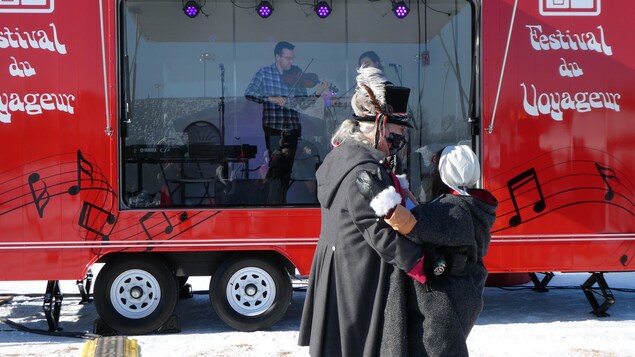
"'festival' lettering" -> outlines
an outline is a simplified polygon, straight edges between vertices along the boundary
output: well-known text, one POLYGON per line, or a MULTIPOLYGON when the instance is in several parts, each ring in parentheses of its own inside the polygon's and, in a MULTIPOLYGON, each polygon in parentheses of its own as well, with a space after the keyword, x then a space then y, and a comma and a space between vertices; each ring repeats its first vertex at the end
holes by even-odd
POLYGON ((50 34, 44 29, 30 31, 22 31, 17 27, 13 31, 7 27, 4 27, 4 31, 0 31, 0 49, 10 48, 35 49, 43 49, 62 54, 67 54, 66 45, 61 43, 58 38, 57 28, 54 23, 49 24, 52 30, 50 34))
POLYGON ((602 26, 598 26, 599 32, 599 42, 594 32, 589 32, 578 34, 571 34, 567 29, 564 33, 558 29, 554 33, 548 34, 543 34, 542 25, 525 25, 529 30, 529 35, 532 47, 535 51, 560 50, 570 50, 595 51, 610 56, 612 55, 612 47, 606 44, 604 36, 604 32, 602 26))

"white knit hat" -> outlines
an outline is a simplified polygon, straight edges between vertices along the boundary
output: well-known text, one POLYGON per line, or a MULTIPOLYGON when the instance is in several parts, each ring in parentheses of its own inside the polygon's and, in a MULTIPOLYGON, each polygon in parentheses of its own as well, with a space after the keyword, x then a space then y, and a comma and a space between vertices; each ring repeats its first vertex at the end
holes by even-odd
POLYGON ((452 145, 444 148, 439 160, 439 171, 442 181, 448 186, 462 195, 470 195, 466 192, 467 187, 475 185, 480 177, 480 167, 478 159, 470 147, 463 145, 452 145))

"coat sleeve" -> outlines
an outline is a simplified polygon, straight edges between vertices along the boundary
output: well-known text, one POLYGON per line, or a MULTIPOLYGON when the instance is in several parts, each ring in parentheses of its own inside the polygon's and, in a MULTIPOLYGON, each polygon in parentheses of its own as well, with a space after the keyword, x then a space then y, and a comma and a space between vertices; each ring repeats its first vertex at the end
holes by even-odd
POLYGON ((429 244, 452 247, 463 246, 471 246, 475 244, 475 234, 472 222, 471 214, 457 203, 440 200, 429 203, 421 204, 412 209, 411 212, 416 220, 416 223, 406 237, 419 244, 429 244))
POLYGON ((371 166, 365 167, 360 166, 349 173, 342 183, 342 188, 346 190, 348 206, 348 209, 354 223, 363 236, 366 241, 378 254, 384 261, 406 272, 410 271, 419 261, 423 255, 422 247, 412 241, 399 237, 397 232, 390 227, 382 218, 378 218, 366 199, 360 193, 355 182, 355 178, 358 171, 362 169, 372 170, 371 166))

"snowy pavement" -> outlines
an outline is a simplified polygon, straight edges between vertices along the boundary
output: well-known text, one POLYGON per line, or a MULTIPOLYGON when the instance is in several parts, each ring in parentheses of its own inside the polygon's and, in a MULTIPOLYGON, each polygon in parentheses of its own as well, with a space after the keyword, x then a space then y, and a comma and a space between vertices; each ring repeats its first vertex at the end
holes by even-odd
MULTIPOLYGON (((486 288, 485 295, 486 306, 468 340, 471 357, 542 356, 635 357, 635 273, 611 273, 604 275, 617 301, 608 311, 611 316, 600 318, 590 313, 591 308, 579 286, 588 278, 589 274, 558 274, 550 281, 548 293, 532 291, 530 283, 523 288, 486 288)), ((308 356, 308 349, 296 345, 300 318, 305 294, 302 288, 295 289, 291 305, 285 317, 268 330, 248 333, 238 332, 226 326, 213 312, 207 293, 209 278, 195 278, 189 280, 195 292, 193 298, 180 300, 176 310, 182 329, 181 333, 137 336, 127 336, 138 340, 141 357, 165 356, 194 357, 207 356, 285 356, 308 356)), ((19 356, 81 356, 86 339, 41 335, 18 331, 0 322, 0 356, 8 357, 19 356)), ((9 295, 11 300, 0 306, 0 316, 35 329, 47 329, 46 319, 42 311, 43 295, 47 282, 0 282, 0 296, 9 295)), ((93 323, 97 315, 93 304, 81 305, 74 281, 63 281, 60 288, 65 295, 61 312, 60 325, 66 332, 93 332, 93 323)))

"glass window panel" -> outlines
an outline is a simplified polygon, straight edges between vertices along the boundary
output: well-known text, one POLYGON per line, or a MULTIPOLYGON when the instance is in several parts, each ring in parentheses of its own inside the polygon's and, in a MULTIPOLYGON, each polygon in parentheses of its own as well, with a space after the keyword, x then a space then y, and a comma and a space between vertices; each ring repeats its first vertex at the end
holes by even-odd
POLYGON ((127 124, 122 126, 122 166, 124 201, 129 208, 156 207, 218 207, 316 205, 315 171, 330 149, 330 136, 343 120, 352 116, 350 105, 360 54, 372 50, 380 57, 387 80, 412 89, 408 107, 416 127, 410 131, 409 148, 402 153, 404 171, 408 169, 414 192, 424 199, 430 168, 424 155, 440 145, 471 140, 468 118, 470 84, 472 80, 471 55, 472 18, 470 5, 463 1, 444 1, 410 2, 410 13, 403 19, 396 18, 388 1, 353 0, 333 2, 330 17, 318 19, 310 3, 275 0, 273 14, 264 20, 257 15, 254 2, 207 1, 196 18, 185 17, 180 1, 128 0, 123 3, 121 17, 122 92, 128 104, 127 124), (274 187, 271 171, 276 149, 268 152, 263 127, 263 104, 246 99, 245 91, 258 69, 275 63, 274 46, 281 40, 294 44, 293 65, 333 85, 321 98, 311 97, 317 87, 286 84, 296 94, 307 94, 292 108, 297 112, 301 129, 297 149, 280 187, 274 187))

